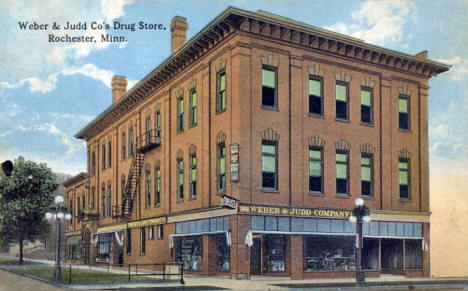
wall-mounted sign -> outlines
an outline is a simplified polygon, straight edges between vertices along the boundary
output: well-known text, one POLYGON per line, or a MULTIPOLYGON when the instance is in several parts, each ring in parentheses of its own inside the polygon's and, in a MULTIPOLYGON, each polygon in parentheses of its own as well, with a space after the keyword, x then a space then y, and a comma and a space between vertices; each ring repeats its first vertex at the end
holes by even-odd
POLYGON ((237 209, 238 205, 238 201, 235 199, 231 197, 227 196, 223 196, 221 197, 220 206, 232 209, 237 209))
POLYGON ((164 217, 160 217, 142 220, 130 222, 128 224, 128 228, 144 227, 145 226, 160 224, 166 223, 167 219, 167 217, 163 216, 164 217))
POLYGON ((238 182, 239 180, 239 145, 237 144, 231 144, 230 149, 230 180, 233 182, 238 182))
POLYGON ((289 207, 273 206, 251 205, 239 205, 239 213, 261 214, 264 215, 282 215, 289 216, 312 217, 324 217, 345 218, 349 218, 351 211, 349 210, 334 209, 312 208, 289 207))

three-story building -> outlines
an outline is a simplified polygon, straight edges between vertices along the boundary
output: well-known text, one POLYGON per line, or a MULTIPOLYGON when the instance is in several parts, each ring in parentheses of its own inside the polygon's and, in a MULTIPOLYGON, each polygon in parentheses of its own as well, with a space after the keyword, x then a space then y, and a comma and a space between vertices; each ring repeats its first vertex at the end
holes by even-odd
POLYGON ((362 197, 371 211, 372 222, 364 224, 363 266, 371 275, 386 272, 417 276, 429 276, 429 259, 428 112, 428 79, 449 69, 447 65, 428 60, 426 52, 410 55, 367 44, 361 40, 260 11, 256 13, 229 7, 189 41, 185 42, 187 26, 186 18, 176 16, 171 23, 172 55, 127 92, 125 77, 115 76, 112 81, 113 104, 75 136, 86 141, 88 148, 88 172, 85 203, 93 211, 80 215, 83 253, 89 254, 91 262, 130 263, 183 262, 186 270, 206 275, 229 274, 237 278, 259 275, 287 276, 295 278, 354 276, 356 227, 348 220, 356 198, 362 197))

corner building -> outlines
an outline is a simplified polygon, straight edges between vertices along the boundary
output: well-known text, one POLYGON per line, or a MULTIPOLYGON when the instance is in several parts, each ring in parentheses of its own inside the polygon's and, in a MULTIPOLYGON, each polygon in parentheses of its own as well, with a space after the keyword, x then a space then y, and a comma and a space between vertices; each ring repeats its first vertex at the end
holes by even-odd
POLYGON ((185 42, 187 26, 186 18, 174 17, 171 24, 172 55, 127 92, 125 78, 117 76, 112 79, 113 104, 76 135, 88 144, 88 186, 85 195, 87 211, 80 216, 83 253, 91 257, 81 260, 93 263, 157 263, 173 261, 184 262, 185 271, 203 275, 228 275, 234 278, 248 278, 252 276, 281 276, 295 279, 326 277, 353 277, 355 268, 355 226, 348 219, 356 198, 362 197, 371 211, 372 222, 364 224, 363 266, 368 276, 389 273, 429 277, 429 257, 428 126, 427 121, 428 79, 449 69, 447 65, 428 60, 426 52, 409 55, 374 46, 360 40, 261 11, 255 13, 229 7, 189 41, 185 42))

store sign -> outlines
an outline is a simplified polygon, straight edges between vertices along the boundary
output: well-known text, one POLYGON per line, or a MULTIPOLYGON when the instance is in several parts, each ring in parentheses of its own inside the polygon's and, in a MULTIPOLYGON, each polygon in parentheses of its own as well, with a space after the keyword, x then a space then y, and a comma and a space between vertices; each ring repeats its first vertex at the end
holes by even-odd
POLYGON ((224 207, 232 209, 237 209, 238 205, 238 204, 237 200, 228 196, 223 196, 220 203, 222 207, 224 207))
POLYGON ((289 216, 310 217, 325 217, 344 218, 348 218, 351 214, 350 210, 331 209, 315 208, 284 207, 251 205, 239 205, 239 213, 259 214, 266 215, 285 215, 289 216))
POLYGON ((136 221, 130 222, 128 223, 128 227, 130 228, 134 228, 147 226, 151 225, 162 224, 166 222, 167 220, 168 219, 164 216, 162 217, 154 218, 136 221))

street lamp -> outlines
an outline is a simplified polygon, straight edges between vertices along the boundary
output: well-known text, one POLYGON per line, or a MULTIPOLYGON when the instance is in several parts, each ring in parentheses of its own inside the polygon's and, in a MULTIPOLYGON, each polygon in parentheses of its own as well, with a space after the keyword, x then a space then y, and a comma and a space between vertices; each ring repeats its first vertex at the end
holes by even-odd
POLYGON ((63 196, 58 195, 53 199, 56 205, 55 207, 51 207, 50 211, 45 214, 46 219, 56 219, 56 231, 57 235, 56 242, 56 249, 55 270, 54 277, 55 281, 60 282, 61 278, 61 271, 60 258, 61 250, 60 252, 61 244, 61 222, 63 219, 67 220, 71 220, 71 214, 67 212, 67 208, 63 206, 64 200, 63 196))
POLYGON ((353 210, 352 209, 352 214, 349 218, 350 222, 356 223, 357 238, 356 239, 357 244, 356 263, 356 286, 365 286, 365 274, 362 268, 362 247, 363 243, 362 232, 362 227, 363 221, 367 223, 371 221, 370 215, 370 211, 368 207, 364 206, 364 200, 361 198, 357 198, 355 201, 355 206, 353 210))

